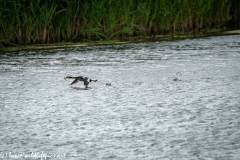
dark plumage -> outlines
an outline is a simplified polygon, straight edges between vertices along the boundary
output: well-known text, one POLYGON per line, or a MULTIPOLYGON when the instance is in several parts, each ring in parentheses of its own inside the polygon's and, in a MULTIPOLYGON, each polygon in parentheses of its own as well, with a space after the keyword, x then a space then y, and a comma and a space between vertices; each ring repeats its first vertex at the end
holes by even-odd
POLYGON ((74 79, 74 80, 71 84, 71 85, 77 83, 79 81, 83 81, 85 86, 86 86, 86 89, 88 87, 89 83, 93 81, 94 82, 98 81, 97 80, 93 80, 87 77, 84 78, 83 76, 74 77, 70 76, 68 76, 64 78, 65 80, 68 79, 74 79))

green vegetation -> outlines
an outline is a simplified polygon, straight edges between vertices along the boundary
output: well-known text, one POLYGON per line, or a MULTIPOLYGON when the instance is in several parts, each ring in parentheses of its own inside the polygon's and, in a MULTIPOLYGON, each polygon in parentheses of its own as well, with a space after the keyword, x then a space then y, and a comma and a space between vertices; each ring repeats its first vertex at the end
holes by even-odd
POLYGON ((160 34, 174 34, 180 32, 184 33, 206 31, 210 29, 223 29, 232 26, 239 29, 240 15, 240 1, 232 0, 143 0, 56 0, 51 0, 47 1, 37 0, 0 0, 0 46, 16 44, 29 44, 61 42, 95 40, 108 40, 117 38, 139 36, 150 36, 160 34))

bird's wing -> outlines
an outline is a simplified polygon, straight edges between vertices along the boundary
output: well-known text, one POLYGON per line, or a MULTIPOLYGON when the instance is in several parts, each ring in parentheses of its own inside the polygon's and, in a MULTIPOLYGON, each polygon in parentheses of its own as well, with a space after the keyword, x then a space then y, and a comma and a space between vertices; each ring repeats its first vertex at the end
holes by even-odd
POLYGON ((71 85, 76 83, 80 80, 76 79, 71 83, 71 85))

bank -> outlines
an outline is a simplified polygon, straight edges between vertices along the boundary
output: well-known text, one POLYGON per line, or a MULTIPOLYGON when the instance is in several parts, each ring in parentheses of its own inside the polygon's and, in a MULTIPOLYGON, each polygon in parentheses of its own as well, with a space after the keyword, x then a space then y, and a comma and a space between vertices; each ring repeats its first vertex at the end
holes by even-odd
POLYGON ((140 36, 138 37, 127 37, 120 39, 107 40, 97 41, 89 41, 75 42, 63 42, 59 43, 43 44, 24 45, 20 45, 14 44, 13 45, 7 47, 1 46, 0 50, 2 53, 7 52, 15 51, 28 50, 34 50, 49 49, 62 48, 83 47, 87 46, 106 45, 118 44, 135 43, 145 42, 160 41, 167 41, 183 39, 196 38, 207 37, 211 36, 232 35, 240 34, 240 29, 238 30, 230 30, 226 31, 214 30, 209 31, 205 33, 199 33, 191 34, 193 33, 185 34, 178 33, 176 34, 156 35, 149 37, 140 36))

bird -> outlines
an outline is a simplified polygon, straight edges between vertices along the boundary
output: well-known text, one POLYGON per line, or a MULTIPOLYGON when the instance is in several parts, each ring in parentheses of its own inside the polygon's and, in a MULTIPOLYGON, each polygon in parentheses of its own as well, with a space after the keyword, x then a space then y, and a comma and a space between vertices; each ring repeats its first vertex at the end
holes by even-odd
POLYGON ((181 80, 177 77, 173 77, 173 81, 178 81, 181 80))
POLYGON ((182 73, 181 72, 177 72, 176 74, 177 75, 173 77, 173 81, 180 81, 182 76, 182 73))
POLYGON ((106 83, 107 86, 111 86, 111 83, 109 82, 106 83))
POLYGON ((94 82, 98 81, 97 80, 93 80, 87 77, 84 78, 83 76, 74 77, 72 76, 68 76, 64 78, 65 80, 68 79, 74 79, 74 81, 69 85, 72 85, 78 82, 79 81, 83 81, 85 86, 86 86, 87 89, 89 84, 89 83, 93 81, 94 82))

